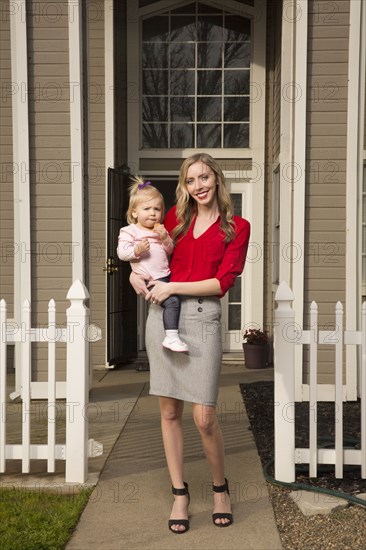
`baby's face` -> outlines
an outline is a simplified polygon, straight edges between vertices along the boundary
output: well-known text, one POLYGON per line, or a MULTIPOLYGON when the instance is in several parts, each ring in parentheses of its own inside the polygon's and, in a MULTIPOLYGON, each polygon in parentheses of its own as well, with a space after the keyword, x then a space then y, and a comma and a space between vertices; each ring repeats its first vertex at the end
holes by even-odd
POLYGON ((136 220, 139 227, 146 229, 153 229, 155 224, 161 222, 163 214, 163 205, 161 199, 158 197, 145 200, 141 200, 137 206, 136 209, 132 210, 132 215, 136 220))

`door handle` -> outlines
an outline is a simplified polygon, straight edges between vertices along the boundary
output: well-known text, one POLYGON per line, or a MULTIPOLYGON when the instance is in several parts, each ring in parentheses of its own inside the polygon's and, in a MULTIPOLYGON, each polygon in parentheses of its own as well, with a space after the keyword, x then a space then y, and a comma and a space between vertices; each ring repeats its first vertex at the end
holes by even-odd
POLYGON ((103 268, 103 271, 105 271, 109 274, 113 274, 113 272, 118 271, 118 267, 114 265, 114 259, 111 257, 109 257, 106 261, 106 267, 103 268))

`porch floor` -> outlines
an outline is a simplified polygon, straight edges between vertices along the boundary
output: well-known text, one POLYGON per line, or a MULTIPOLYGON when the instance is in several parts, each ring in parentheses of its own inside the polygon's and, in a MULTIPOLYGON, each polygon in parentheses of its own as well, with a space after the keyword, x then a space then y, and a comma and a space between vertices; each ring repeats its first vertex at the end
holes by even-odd
MULTIPOLYGON (((90 400, 94 405, 89 409, 89 436, 104 445, 103 456, 89 459, 89 484, 97 484, 66 550, 103 549, 116 550, 124 548, 147 550, 167 548, 218 549, 280 549, 281 545, 261 466, 238 384, 261 380, 272 380, 274 369, 252 370, 245 369, 242 363, 225 357, 221 374, 218 413, 224 436, 226 453, 226 474, 229 479, 235 524, 227 529, 214 528, 211 518, 212 500, 210 472, 203 454, 200 438, 192 420, 190 404, 186 404, 184 415, 185 447, 185 477, 190 486, 190 531, 180 538, 168 531, 167 523, 173 500, 170 490, 170 482, 166 466, 160 429, 158 398, 148 395, 149 371, 136 369, 136 364, 111 370, 95 371, 90 400)), ((32 475, 21 474, 14 469, 1 477, 1 485, 44 487, 71 493, 78 488, 64 484, 64 462, 58 462, 57 474, 40 473, 40 465, 32 465, 32 475)), ((15 424, 10 415, 8 425, 9 433, 15 424)))

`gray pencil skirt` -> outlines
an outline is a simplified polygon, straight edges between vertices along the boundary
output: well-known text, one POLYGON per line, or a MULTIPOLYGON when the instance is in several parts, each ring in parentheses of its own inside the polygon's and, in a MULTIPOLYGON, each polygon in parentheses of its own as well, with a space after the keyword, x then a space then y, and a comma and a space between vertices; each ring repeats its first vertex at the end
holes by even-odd
POLYGON ((207 297, 197 298, 181 296, 181 309, 179 327, 179 334, 181 338, 188 346, 189 350, 188 354, 176 352, 163 348, 162 343, 165 335, 163 324, 163 309, 158 305, 150 304, 146 328, 146 347, 150 365, 150 394, 155 395, 169 397, 190 402, 214 406, 216 405, 222 356, 221 321, 221 307, 220 300, 215 297, 207 297))

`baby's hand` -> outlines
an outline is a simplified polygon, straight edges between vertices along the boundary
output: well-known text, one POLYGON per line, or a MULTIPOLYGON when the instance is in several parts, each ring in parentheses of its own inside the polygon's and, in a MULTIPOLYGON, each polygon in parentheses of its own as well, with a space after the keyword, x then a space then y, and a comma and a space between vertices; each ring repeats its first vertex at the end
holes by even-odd
POLYGON ((159 235, 160 239, 163 242, 168 240, 169 235, 163 224, 157 223, 153 225, 155 226, 154 227, 153 230, 159 235))
POLYGON ((141 254, 150 250, 150 244, 147 238, 145 237, 140 240, 140 241, 135 247, 135 254, 136 256, 140 256, 141 254))

